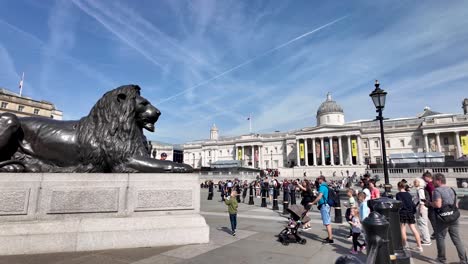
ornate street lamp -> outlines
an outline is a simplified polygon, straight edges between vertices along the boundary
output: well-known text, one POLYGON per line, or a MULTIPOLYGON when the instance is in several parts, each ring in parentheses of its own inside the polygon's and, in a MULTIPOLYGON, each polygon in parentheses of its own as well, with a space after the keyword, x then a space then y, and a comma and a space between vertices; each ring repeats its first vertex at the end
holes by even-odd
POLYGON ((384 134, 384 130, 383 121, 384 119, 382 113, 385 106, 387 92, 381 89, 377 79, 375 82, 375 88, 369 96, 371 97, 374 104, 376 108, 376 112, 379 114, 376 118, 380 123, 381 140, 382 152, 382 157, 384 169, 384 175, 385 183, 384 187, 386 192, 382 195, 389 198, 391 190, 391 186, 389 182, 389 177, 388 173, 386 149, 384 134))

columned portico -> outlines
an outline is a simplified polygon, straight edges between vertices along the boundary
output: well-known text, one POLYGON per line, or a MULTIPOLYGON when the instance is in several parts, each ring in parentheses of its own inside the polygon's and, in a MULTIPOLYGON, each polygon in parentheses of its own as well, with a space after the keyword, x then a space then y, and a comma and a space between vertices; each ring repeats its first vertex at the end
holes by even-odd
POLYGON ((300 145, 299 138, 296 142, 297 146, 296 149, 297 165, 298 167, 301 166, 300 159, 300 145))
POLYGON ((440 133, 436 133, 436 137, 437 149, 438 152, 442 152, 442 150, 440 142, 440 133))
POLYGON ((330 154, 330 165, 333 166, 335 165, 334 161, 334 157, 333 142, 333 137, 329 137, 330 154))
POLYGON ((308 140, 306 137, 304 140, 304 144, 305 160, 305 166, 309 166, 308 159, 308 140))
POLYGON ((363 154, 362 149, 362 144, 360 135, 358 135, 357 138, 358 158, 357 156, 356 163, 360 165, 362 165, 363 164, 362 159, 363 154))
POLYGON ((424 134, 425 148, 426 152, 430 152, 428 141, 428 135, 426 134, 424 134))

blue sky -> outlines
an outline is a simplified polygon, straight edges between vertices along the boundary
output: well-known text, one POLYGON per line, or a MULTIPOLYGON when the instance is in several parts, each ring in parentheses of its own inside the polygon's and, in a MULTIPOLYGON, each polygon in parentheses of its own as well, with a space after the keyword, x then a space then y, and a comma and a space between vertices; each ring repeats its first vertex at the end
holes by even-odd
POLYGON ((346 121, 375 117, 374 107, 368 95, 372 91, 374 79, 379 79, 388 96, 384 116, 393 118, 414 116, 427 106, 436 111, 447 113, 461 113, 461 100, 468 96, 468 1, 462 1, 228 1, 165 1, 41 0, 0 1, 0 85, 16 92, 21 73, 25 72, 24 95, 53 102, 64 112, 64 119, 77 119, 87 114, 94 103, 108 90, 124 84, 140 84, 143 95, 163 112, 154 133, 147 133, 148 139, 176 143, 209 137, 209 128, 215 122, 223 136, 249 133, 248 115, 252 113, 253 132, 285 131, 315 125, 316 110, 329 91, 344 109, 346 121))

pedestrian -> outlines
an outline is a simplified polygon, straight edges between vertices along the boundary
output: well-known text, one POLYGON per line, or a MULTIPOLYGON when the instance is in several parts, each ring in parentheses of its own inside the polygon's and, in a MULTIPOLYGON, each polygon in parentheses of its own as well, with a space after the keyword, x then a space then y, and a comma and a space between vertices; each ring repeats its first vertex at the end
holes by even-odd
MULTIPOLYGON (((307 212, 308 211, 312 208, 313 197, 313 193, 310 184, 309 180, 305 180, 301 183, 303 184, 298 184, 297 186, 301 191, 301 195, 302 197, 301 204, 307 212)), ((310 229, 310 221, 303 225, 303 229, 306 230, 310 229)))
POLYGON ((213 198, 213 190, 214 186, 213 181, 210 180, 208 183, 208 191, 209 195, 208 196, 208 200, 212 200, 213 198))
POLYGON ((413 183, 416 190, 416 198, 415 202, 416 206, 416 214, 415 214, 417 226, 420 232, 422 243, 423 246, 427 246, 432 245, 428 225, 428 209, 425 203, 426 199, 426 195, 424 189, 424 180, 416 178, 413 183))
POLYGON ((287 187, 289 187, 290 201, 291 206, 296 204, 296 188, 298 187, 296 187, 298 183, 296 180, 293 180, 292 184, 291 184, 287 187))
MULTIPOLYGON (((445 246, 445 239, 447 232, 448 232, 452 241, 456 248, 461 264, 467 264, 468 260, 465 248, 460 234, 459 219, 457 219, 451 223, 447 223, 443 221, 438 217, 436 217, 436 233, 437 255, 437 260, 441 263, 446 263, 445 246)), ((454 190, 446 185, 446 177, 442 174, 439 173, 434 175, 434 186, 436 187, 433 194, 433 200, 432 204, 434 208, 438 210, 443 207, 452 205, 456 204, 456 194, 454 190)))
POLYGON ((330 212, 330 207, 328 203, 328 186, 326 182, 325 178, 322 174, 322 176, 319 176, 318 180, 319 186, 318 194, 317 198, 313 201, 313 204, 318 204, 318 208, 320 211, 323 225, 326 227, 327 232, 328 236, 324 239, 323 243, 330 244, 334 243, 332 231, 330 212))
POLYGON ((347 222, 352 226, 352 238, 353 246, 351 251, 349 252, 352 254, 358 254, 357 248, 359 245, 359 249, 361 252, 366 249, 365 248, 365 242, 361 244, 358 240, 361 234, 361 222, 359 218, 359 213, 357 207, 355 207, 355 206, 351 208, 351 213, 350 211, 351 216, 351 220, 347 222))
POLYGON ((422 178, 426 183, 425 190, 425 194, 427 194, 426 199, 426 204, 428 207, 428 218, 431 224, 433 231, 432 236, 431 234, 431 239, 435 239, 436 223, 436 217, 434 209, 432 205, 433 198, 433 194, 435 190, 435 187, 434 187, 432 174, 428 171, 427 171, 423 174, 422 178))
POLYGON ((230 196, 226 197, 225 202, 224 200, 225 203, 228 207, 229 216, 231 225, 232 236, 236 236, 237 218, 238 204, 236 199, 237 193, 235 190, 232 190, 230 196))
MULTIPOLYGON (((356 206, 356 202, 354 198, 354 190, 350 188, 347 190, 348 202, 346 205, 347 209, 345 213, 345 218, 347 222, 350 222, 352 220, 351 209, 356 206)), ((348 240, 352 239, 353 235, 352 226, 350 223, 350 232, 348 238, 348 240)))
POLYGON ((242 202, 245 203, 245 199, 247 194, 247 192, 249 185, 247 181, 248 180, 244 180, 244 182, 242 186, 243 191, 242 194, 242 202))
POLYGON ((409 249, 407 241, 406 226, 408 225, 414 236, 416 241, 417 246, 416 250, 423 253, 423 250, 419 233, 416 229, 415 223, 415 216, 416 208, 413 202, 413 199, 410 193, 406 191, 406 183, 401 180, 398 184, 399 191, 396 195, 397 200, 401 201, 401 207, 399 211, 400 223, 401 232, 402 238, 402 243, 404 248, 409 249))
POLYGON ((374 179, 370 179, 368 182, 368 186, 370 191, 370 199, 375 199, 380 198, 380 190, 375 186, 376 182, 374 179))

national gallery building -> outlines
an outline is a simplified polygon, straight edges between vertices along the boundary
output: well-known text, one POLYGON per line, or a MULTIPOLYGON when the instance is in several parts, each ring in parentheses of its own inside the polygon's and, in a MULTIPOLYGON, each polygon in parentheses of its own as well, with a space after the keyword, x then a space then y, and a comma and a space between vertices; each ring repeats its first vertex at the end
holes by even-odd
POLYGON ((190 142, 183 145, 184 155, 184 162, 196 168, 205 167, 228 160, 239 160, 244 167, 259 168, 265 169, 270 168, 279 169, 283 176, 291 176, 295 172, 297 176, 303 173, 330 173, 356 172, 361 173, 365 170, 366 164, 381 163, 381 145, 386 143, 387 155, 406 153, 423 153, 436 152, 443 153, 446 160, 455 159, 468 154, 468 107, 468 99, 463 100, 462 105, 463 113, 457 114, 445 114, 433 111, 428 106, 416 117, 388 119, 384 121, 385 142, 380 142, 380 128, 378 122, 371 120, 346 122, 343 108, 328 94, 326 99, 319 107, 316 114, 317 126, 304 128, 291 131, 260 134, 250 134, 233 137, 220 137, 218 129, 214 124, 210 132, 210 139, 190 142))

